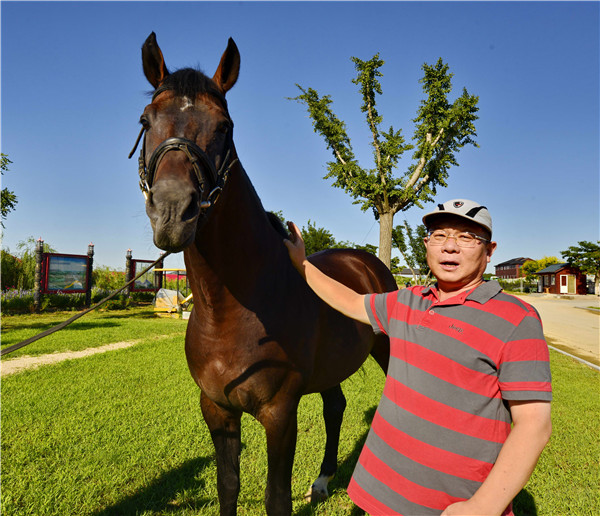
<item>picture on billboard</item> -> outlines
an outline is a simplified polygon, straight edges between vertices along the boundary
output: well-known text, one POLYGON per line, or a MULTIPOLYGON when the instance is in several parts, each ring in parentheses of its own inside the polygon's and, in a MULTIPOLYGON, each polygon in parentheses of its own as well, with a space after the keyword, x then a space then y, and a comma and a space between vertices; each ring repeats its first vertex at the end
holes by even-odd
MULTIPOLYGON (((155 275, 154 268, 152 268, 135 281, 131 288, 132 291, 154 291, 158 289, 155 286, 155 275)), ((148 266, 147 264, 153 263, 153 261, 147 260, 132 260, 131 269, 131 278, 133 278, 148 266)))
POLYGON ((88 256, 49 254, 46 257, 44 291, 49 292, 85 293, 87 285, 88 256))

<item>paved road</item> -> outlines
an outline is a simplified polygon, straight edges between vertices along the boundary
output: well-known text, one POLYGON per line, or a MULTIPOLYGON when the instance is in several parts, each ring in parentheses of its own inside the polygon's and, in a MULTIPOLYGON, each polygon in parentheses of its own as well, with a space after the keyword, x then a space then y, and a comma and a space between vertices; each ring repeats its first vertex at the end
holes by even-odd
POLYGON ((600 298, 594 295, 580 296, 558 296, 542 294, 531 294, 520 296, 524 300, 536 308, 541 316, 545 335, 549 338, 549 344, 597 365, 600 365, 600 310, 594 311, 588 307, 600 308, 600 298))

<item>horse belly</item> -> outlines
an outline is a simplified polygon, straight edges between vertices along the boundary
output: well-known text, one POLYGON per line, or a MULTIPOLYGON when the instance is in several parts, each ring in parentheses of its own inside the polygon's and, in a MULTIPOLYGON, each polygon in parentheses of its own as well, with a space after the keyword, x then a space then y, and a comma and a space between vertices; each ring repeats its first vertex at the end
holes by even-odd
POLYGON ((370 326, 352 320, 335 311, 327 317, 327 323, 321 324, 318 339, 314 362, 313 371, 308 383, 306 392, 321 392, 339 384, 358 370, 368 357, 376 338, 370 326))

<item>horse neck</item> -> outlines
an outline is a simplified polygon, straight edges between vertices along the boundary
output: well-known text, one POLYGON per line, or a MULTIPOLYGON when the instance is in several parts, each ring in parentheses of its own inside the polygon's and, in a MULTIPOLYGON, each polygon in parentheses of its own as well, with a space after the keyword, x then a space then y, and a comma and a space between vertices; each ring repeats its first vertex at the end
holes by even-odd
POLYGON ((263 281, 278 268, 287 266, 289 262, 283 240, 271 224, 256 192, 242 166, 238 163, 231 168, 227 183, 204 226, 198 230, 195 242, 184 251, 184 258, 194 296, 209 297, 218 297, 228 292, 243 296, 258 288, 263 281))

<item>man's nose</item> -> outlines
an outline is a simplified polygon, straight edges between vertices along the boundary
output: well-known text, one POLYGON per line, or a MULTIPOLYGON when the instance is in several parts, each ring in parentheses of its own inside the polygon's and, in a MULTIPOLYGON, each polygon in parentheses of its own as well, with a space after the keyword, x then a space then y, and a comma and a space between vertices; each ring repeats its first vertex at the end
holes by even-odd
POLYGON ((457 243, 457 236, 453 235, 448 235, 443 245, 443 250, 454 252, 456 252, 460 249, 457 243))

